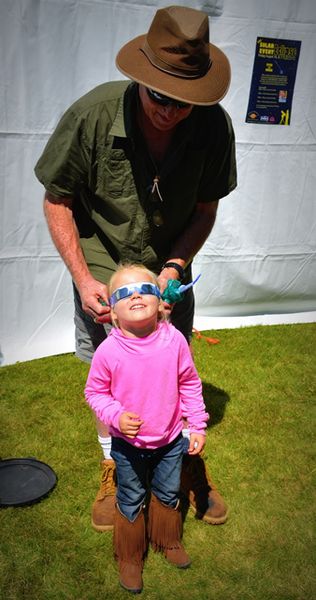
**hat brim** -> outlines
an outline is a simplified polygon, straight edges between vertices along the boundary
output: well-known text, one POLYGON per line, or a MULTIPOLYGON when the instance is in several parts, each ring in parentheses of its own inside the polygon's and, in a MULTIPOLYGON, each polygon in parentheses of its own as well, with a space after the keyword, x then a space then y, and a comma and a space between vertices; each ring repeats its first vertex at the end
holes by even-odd
POLYGON ((116 56, 116 66, 123 74, 134 81, 170 97, 180 101, 196 105, 210 105, 217 104, 226 94, 230 85, 231 73, 229 61, 225 54, 215 45, 209 43, 210 58, 212 62, 210 69, 204 76, 192 79, 183 78, 178 76, 171 75, 154 66, 149 60, 142 50, 146 35, 142 35, 135 38, 123 46, 116 56))

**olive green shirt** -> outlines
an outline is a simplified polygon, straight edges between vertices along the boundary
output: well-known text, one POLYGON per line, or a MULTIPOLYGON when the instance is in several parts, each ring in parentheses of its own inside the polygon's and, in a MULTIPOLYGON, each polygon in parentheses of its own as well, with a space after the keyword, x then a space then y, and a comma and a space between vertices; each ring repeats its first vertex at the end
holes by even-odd
POLYGON ((158 273, 169 254, 174 242, 186 228, 197 203, 215 201, 229 194, 236 187, 236 171, 234 134, 229 116, 220 105, 205 107, 195 106, 189 117, 179 124, 171 145, 162 164, 156 164, 149 154, 136 122, 138 95, 138 85, 126 81, 119 81, 100 85, 74 103, 63 116, 49 140, 35 168, 36 175, 47 191, 57 197, 72 197, 74 216, 80 236, 80 242, 88 267, 95 278, 106 283, 120 260, 141 263, 158 273), (153 188, 156 175, 158 180, 159 193, 153 188))

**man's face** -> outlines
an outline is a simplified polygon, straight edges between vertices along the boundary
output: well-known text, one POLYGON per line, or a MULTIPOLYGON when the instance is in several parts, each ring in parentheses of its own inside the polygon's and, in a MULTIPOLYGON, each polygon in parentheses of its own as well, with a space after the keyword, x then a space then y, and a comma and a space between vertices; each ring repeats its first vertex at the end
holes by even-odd
POLYGON ((193 105, 188 105, 183 108, 179 108, 174 104, 170 104, 163 106, 149 96, 146 87, 142 85, 139 85, 139 94, 144 112, 147 117, 155 128, 161 131, 170 131, 182 121, 188 117, 193 109, 193 105))

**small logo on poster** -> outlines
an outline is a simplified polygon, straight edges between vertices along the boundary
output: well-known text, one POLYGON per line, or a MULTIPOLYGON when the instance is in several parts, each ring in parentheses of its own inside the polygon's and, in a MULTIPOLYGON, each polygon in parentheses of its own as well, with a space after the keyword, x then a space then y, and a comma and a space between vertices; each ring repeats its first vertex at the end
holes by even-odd
POLYGON ((249 119, 253 121, 258 120, 259 116, 257 112, 253 111, 249 113, 248 114, 248 119, 249 119))

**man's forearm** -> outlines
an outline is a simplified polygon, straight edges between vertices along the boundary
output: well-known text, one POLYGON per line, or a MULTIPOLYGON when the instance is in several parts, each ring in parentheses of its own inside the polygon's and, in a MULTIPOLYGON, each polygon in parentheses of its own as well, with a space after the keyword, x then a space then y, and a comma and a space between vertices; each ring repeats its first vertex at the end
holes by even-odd
POLYGON ((44 210, 50 232, 55 245, 68 269, 79 292, 83 310, 94 319, 99 319, 95 322, 103 323, 108 321, 110 307, 106 305, 108 301, 108 293, 107 286, 93 277, 90 272, 86 263, 80 244, 78 230, 73 217, 71 198, 55 198, 46 193, 44 201, 44 210), (100 304, 100 299, 104 300, 105 304, 100 304))
POLYGON ((206 241, 212 230, 215 222, 218 203, 217 201, 207 204, 198 204, 196 209, 185 231, 181 234, 172 247, 168 260, 172 261, 176 261, 179 265, 183 267, 191 261, 206 241))
POLYGON ((72 200, 69 198, 55 198, 46 193, 44 201, 44 211, 52 239, 59 253, 70 272, 73 279, 77 287, 81 286, 83 282, 91 277, 80 246, 77 227, 73 218, 72 205, 72 200))

